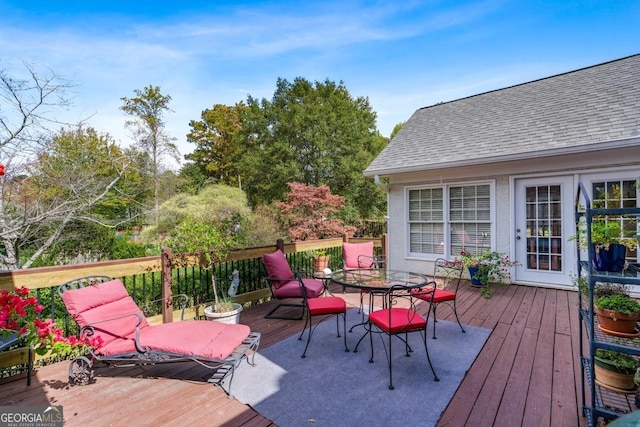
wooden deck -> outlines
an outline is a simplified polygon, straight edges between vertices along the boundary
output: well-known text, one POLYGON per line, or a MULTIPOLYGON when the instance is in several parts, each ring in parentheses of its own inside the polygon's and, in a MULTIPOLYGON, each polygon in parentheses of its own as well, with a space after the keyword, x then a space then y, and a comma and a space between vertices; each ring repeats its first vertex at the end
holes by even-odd
MULTIPOLYGON (((581 413, 580 375, 578 341, 577 297, 575 292, 520 286, 495 287, 492 299, 484 300, 476 289, 464 285, 460 291, 458 311, 464 324, 491 328, 493 332, 438 422, 437 426, 585 426, 586 422, 581 413)), ((198 422, 213 426, 274 426, 270 421, 201 379, 207 370, 191 365, 160 365, 143 370, 139 368, 98 369, 96 383, 85 387, 69 386, 67 382, 67 363, 63 362, 38 369, 29 388, 24 377, 0 385, 0 405, 63 405, 66 426, 185 425, 198 422)), ((295 333, 299 333, 303 322, 263 319, 273 303, 249 308, 242 313, 241 321, 262 334, 261 348, 265 348, 295 333)), ((343 296, 355 307, 358 303, 358 293, 347 291, 343 296)), ((437 317, 451 320, 451 310, 442 304, 437 317)))

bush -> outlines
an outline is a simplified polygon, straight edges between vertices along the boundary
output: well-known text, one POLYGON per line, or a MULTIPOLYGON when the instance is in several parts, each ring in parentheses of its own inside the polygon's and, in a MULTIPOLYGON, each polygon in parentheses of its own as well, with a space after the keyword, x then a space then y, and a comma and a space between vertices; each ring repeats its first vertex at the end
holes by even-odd
POLYGON ((630 315, 636 313, 640 314, 640 303, 633 299, 627 296, 618 294, 600 297, 595 302, 595 306, 600 309, 612 310, 625 315, 630 315))

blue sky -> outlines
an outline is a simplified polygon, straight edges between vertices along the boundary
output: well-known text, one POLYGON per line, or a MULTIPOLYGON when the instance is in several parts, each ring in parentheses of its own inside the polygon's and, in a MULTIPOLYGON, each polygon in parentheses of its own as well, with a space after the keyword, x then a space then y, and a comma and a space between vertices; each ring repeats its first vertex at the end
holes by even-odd
POLYGON ((199 120, 201 111, 218 103, 231 105, 248 97, 271 99, 277 79, 302 77, 312 81, 343 81, 352 96, 367 96, 378 117, 379 132, 387 137, 397 122, 406 121, 416 109, 640 53, 640 1, 568 1, 564 0, 516 1, 498 0, 476 1, 303 1, 140 1, 0 1, 0 69, 19 70, 23 61, 45 65, 74 83, 73 106, 60 117, 73 123, 84 118, 100 132, 108 133, 123 146, 132 142, 125 127, 120 98, 133 96, 133 91, 149 85, 160 86, 163 94, 171 96, 173 113, 167 113, 166 128, 184 155, 195 147, 186 141, 189 120, 199 120))

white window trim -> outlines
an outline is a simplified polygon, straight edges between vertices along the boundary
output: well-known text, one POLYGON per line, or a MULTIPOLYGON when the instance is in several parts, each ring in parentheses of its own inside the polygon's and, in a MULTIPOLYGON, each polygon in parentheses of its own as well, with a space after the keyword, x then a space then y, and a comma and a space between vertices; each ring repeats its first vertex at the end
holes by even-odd
POLYGON ((497 228, 496 219, 496 211, 497 207, 496 194, 496 179, 489 180, 459 181, 437 184, 430 184, 405 186, 404 191, 403 209, 404 213, 405 259, 428 260, 434 260, 440 257, 451 259, 456 255, 446 253, 450 248, 449 193, 449 187, 489 185, 490 203, 490 228, 491 232, 490 245, 493 251, 496 246, 496 232, 497 228), (443 190, 444 199, 443 202, 443 213, 445 217, 444 224, 444 237, 445 253, 441 255, 439 254, 429 254, 410 252, 410 244, 409 193, 411 190, 432 189, 439 188, 443 190))

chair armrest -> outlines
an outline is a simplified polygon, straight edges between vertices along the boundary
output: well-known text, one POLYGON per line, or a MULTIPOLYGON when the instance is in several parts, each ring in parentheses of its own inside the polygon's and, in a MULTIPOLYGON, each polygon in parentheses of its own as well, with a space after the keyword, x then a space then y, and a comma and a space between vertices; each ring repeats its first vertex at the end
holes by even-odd
POLYGON ((376 255, 371 256, 367 255, 358 255, 358 268, 382 268, 386 261, 386 256, 376 255))
POLYGON ((81 328, 78 335, 80 337, 88 337, 92 336, 95 332, 95 326, 100 324, 133 316, 134 316, 139 320, 135 326, 135 343, 136 347, 139 352, 145 352, 146 350, 141 346, 139 341, 140 327, 141 324, 144 319, 144 317, 141 313, 137 312, 100 320, 86 325, 81 328))
POLYGON ((412 288, 411 291, 411 295, 417 297, 421 295, 428 295, 434 293, 434 291, 437 287, 437 282, 433 280, 428 282, 423 286, 418 288, 412 288))
POLYGON ((265 276, 265 279, 269 281, 287 281, 296 280, 295 274, 294 273, 294 277, 286 278, 269 276, 265 276))

